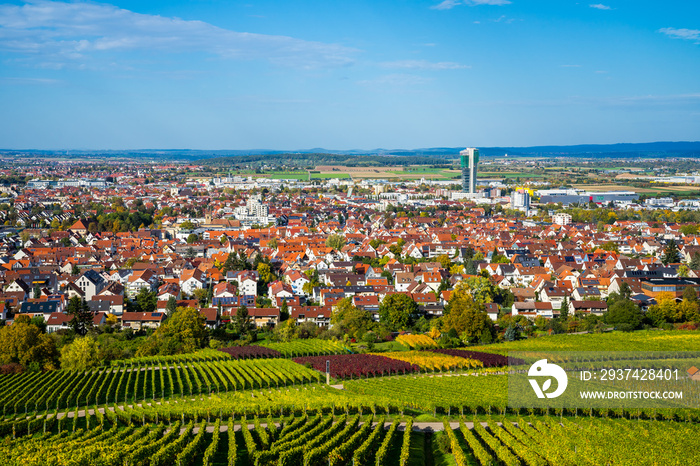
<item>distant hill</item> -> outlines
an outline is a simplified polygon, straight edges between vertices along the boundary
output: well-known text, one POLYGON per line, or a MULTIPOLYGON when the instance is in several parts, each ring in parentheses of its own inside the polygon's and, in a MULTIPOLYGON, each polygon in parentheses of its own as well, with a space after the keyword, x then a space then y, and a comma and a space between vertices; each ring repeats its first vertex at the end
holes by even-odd
MULTIPOLYGON (((329 163, 344 163, 348 161, 361 164, 384 165, 389 163, 404 164, 410 163, 427 164, 438 164, 457 157, 464 147, 435 147, 415 149, 388 149, 380 148, 368 150, 359 149, 341 150, 318 148, 299 150, 271 150, 267 149, 233 150, 150 149, 117 151, 113 150, 0 150, 0 156, 18 157, 75 158, 124 158, 174 160, 201 162, 214 159, 220 162, 227 158, 236 158, 228 162, 241 163, 288 158, 290 154, 309 161, 329 163), (403 158, 400 162, 395 158, 403 158)), ((566 146, 498 147, 479 147, 482 156, 540 156, 550 157, 567 156, 631 158, 648 157, 687 157, 700 156, 700 142, 666 142, 574 145, 566 146)))

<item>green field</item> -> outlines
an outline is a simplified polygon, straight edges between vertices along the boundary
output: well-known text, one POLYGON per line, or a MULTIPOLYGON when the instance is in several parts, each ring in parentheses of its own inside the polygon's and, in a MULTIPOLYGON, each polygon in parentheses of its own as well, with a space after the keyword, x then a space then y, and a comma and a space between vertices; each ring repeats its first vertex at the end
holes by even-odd
MULTIPOLYGON (((260 176, 273 179, 290 179, 302 181, 310 179, 308 173, 304 172, 272 172, 268 173, 265 173, 260 176)), ((340 172, 338 173, 311 173, 311 179, 332 179, 336 178, 341 179, 350 179, 350 174, 340 172)))
POLYGON ((478 175, 481 178, 519 178, 523 179, 534 178, 542 178, 547 175, 541 173, 519 172, 479 172, 478 175))
MULTIPOLYGON (((700 442, 700 410, 678 408, 646 409, 508 408, 508 376, 501 367, 462 372, 446 371, 423 374, 353 377, 338 388, 319 383, 324 379, 319 372, 284 358, 233 360, 224 352, 204 351, 187 355, 141 358, 94 370, 70 372, 64 370, 0 376, 0 465, 173 465, 289 466, 293 465, 378 466, 498 465, 659 464, 693 464, 700 442)), ((510 351, 700 351, 700 331, 641 331, 637 332, 547 336, 465 349, 504 354, 510 351)), ((298 340, 287 343, 265 343, 286 355, 335 353, 347 351, 342 344, 324 340, 298 340)))
POLYGON ((566 334, 547 336, 484 346, 470 347, 470 350, 505 354, 509 351, 700 351, 700 332, 690 331, 672 331, 649 330, 628 333, 622 332, 608 332, 600 334, 588 334, 572 335, 566 334))

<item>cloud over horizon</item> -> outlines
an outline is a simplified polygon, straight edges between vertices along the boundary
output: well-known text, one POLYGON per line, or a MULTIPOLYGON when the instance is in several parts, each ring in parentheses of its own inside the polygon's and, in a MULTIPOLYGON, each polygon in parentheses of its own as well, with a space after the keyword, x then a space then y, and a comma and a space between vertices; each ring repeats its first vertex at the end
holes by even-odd
POLYGON ((505 5, 513 3, 508 0, 443 0, 442 2, 429 8, 433 9, 442 10, 446 10, 451 9, 459 5, 477 6, 478 5, 505 5))
POLYGON ((588 6, 595 9, 604 10, 610 10, 613 9, 609 6, 602 4, 591 4, 588 6))
POLYGON ((692 40, 699 41, 695 43, 700 43, 700 30, 696 29, 676 28, 668 27, 659 29, 658 31, 672 38, 688 40, 692 40))
POLYGON ((221 28, 205 22, 137 13, 111 5, 96 3, 68 3, 45 0, 20 5, 0 5, 0 49, 19 54, 42 67, 59 67, 87 62, 100 53, 138 50, 163 53, 204 52, 224 59, 265 60, 277 65, 307 68, 352 65, 357 50, 339 45, 304 40, 286 36, 239 32, 221 28))
POLYGON ((387 68, 409 69, 430 70, 449 70, 470 68, 469 66, 453 62, 430 62, 426 60, 397 60, 399 61, 387 62, 382 63, 381 66, 387 68))

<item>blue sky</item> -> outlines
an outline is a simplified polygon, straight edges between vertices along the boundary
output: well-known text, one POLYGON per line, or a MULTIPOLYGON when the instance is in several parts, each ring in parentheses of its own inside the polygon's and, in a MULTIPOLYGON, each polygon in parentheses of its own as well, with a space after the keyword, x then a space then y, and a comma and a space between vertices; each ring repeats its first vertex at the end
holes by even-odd
POLYGON ((377 0, 341 2, 297 0, 292 2, 203 0, 71 2, 43 1, 0 3, 0 149, 142 149, 149 148, 246 149, 263 148, 292 150, 319 147, 335 149, 412 148, 443 146, 500 146, 700 140, 700 2, 687 0, 578 2, 563 0, 377 0))

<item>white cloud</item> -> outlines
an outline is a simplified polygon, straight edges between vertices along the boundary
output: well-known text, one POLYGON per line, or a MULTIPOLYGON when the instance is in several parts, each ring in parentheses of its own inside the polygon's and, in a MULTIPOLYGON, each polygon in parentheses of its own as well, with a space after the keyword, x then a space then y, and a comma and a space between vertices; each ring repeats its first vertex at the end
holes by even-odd
POLYGON ((387 86, 392 87, 399 87, 421 85, 432 81, 432 79, 414 75, 406 74, 392 74, 388 75, 384 75, 374 79, 358 81, 358 84, 368 86, 379 86, 383 87, 387 86))
POLYGON ((680 29, 668 27, 669 28, 662 28, 657 31, 667 35, 672 38, 690 40, 700 41, 700 30, 695 29, 691 29, 681 28, 680 29))
POLYGON ((465 3, 469 5, 504 5, 511 4, 511 1, 507 0, 465 0, 465 3))
POLYGON ((438 4, 431 7, 431 9, 445 10, 450 9, 463 4, 471 6, 484 5, 504 5, 511 4, 511 1, 507 0, 444 0, 438 4))
POLYGON ((590 4, 589 7, 601 10, 610 10, 613 9, 609 6, 602 4, 590 4))
POLYGON ((451 9, 458 5, 464 3, 460 0, 444 0, 444 1, 437 5, 432 6, 429 8, 433 9, 442 10, 451 9))
POLYGON ((429 70, 448 70, 469 68, 469 66, 453 62, 431 62, 424 60, 398 60, 400 61, 386 62, 380 65, 386 68, 410 69, 429 70))
POLYGON ((0 5, 0 49, 33 58, 43 66, 48 62, 60 63, 82 61, 87 61, 101 53, 139 50, 161 53, 202 52, 228 59, 264 59, 276 64, 306 68, 347 65, 354 61, 352 56, 357 50, 339 45, 308 41, 285 36, 239 32, 225 29, 203 22, 136 13, 107 4, 85 3, 68 3, 41 0, 23 5, 0 5))
POLYGON ((59 80, 46 78, 15 77, 8 77, 4 78, 0 78, 0 82, 3 82, 8 84, 25 85, 52 85, 61 84, 64 82, 59 80))

